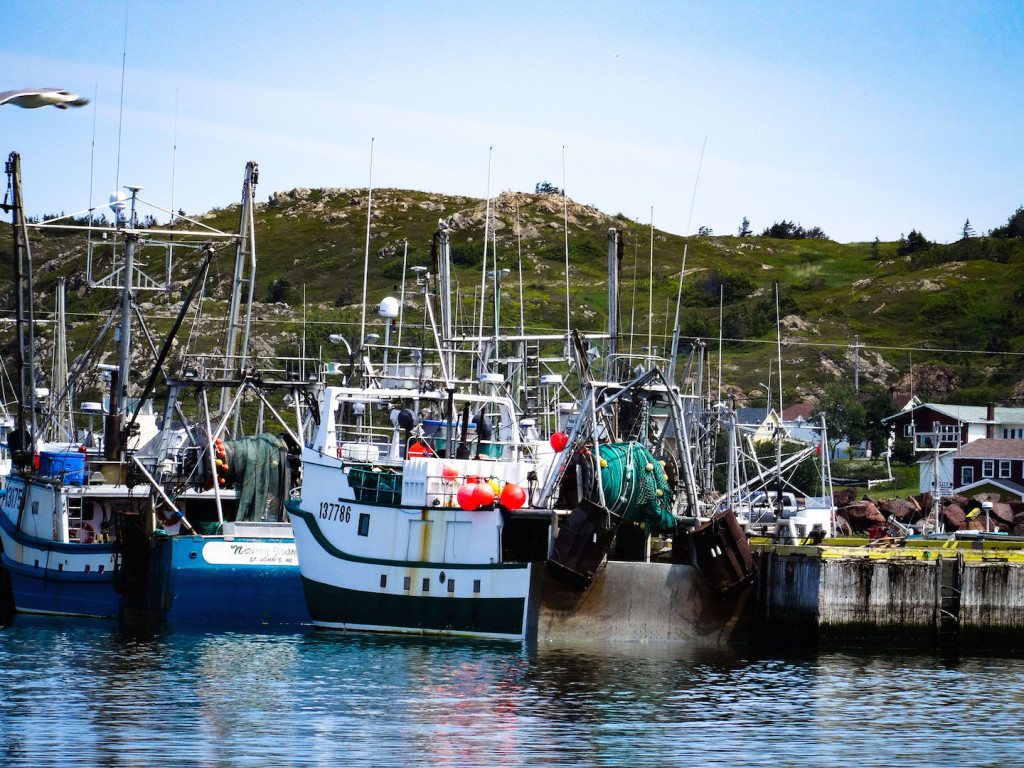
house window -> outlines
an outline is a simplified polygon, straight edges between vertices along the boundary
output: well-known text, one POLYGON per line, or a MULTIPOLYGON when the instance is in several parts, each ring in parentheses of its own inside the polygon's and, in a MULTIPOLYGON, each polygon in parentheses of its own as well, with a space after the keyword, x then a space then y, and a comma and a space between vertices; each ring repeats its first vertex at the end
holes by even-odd
POLYGON ((909 423, 904 426, 904 437, 913 437, 913 423, 909 423))
POLYGON ((994 460, 984 460, 982 464, 982 478, 990 478, 994 477, 994 460))
POLYGON ((974 482, 974 466, 965 466, 961 468, 961 485, 967 485, 974 482))
POLYGON ((1011 461, 1007 460, 999 460, 999 478, 1011 478, 1011 461))

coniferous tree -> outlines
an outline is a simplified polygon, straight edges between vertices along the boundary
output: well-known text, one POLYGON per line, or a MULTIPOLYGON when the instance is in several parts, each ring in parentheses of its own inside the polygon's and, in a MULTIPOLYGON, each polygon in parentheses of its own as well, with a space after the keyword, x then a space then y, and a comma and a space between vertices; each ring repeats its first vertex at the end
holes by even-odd
POLYGON ((750 227, 750 223, 748 217, 744 216, 741 222, 738 232, 738 237, 749 237, 752 233, 750 227))

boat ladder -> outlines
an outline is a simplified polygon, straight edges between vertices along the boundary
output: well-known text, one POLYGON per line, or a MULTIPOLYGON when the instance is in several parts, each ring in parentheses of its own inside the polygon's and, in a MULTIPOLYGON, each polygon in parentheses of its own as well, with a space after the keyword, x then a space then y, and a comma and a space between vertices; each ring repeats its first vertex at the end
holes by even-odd
POLYGON ((78 541, 79 532, 83 524, 83 499, 80 495, 74 494, 65 495, 65 508, 67 513, 68 531, 68 541, 78 541))

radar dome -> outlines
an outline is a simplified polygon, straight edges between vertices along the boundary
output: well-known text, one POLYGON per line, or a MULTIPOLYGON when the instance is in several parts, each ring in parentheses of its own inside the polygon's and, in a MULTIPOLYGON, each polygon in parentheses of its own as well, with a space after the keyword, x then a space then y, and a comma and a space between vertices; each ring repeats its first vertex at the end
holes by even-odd
POLYGON ((396 318, 399 314, 399 301, 393 297, 388 296, 381 301, 378 309, 378 313, 381 317, 388 318, 396 318))

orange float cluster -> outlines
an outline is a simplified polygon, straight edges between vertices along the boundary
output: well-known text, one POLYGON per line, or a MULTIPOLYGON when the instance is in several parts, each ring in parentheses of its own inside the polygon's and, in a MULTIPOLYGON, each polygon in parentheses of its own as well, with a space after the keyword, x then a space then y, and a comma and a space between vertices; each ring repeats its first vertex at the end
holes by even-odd
MULTIPOLYGON (((456 492, 456 501, 461 509, 468 511, 493 508, 496 501, 507 510, 516 510, 522 508, 527 500, 526 492, 518 483, 504 482, 494 477, 486 479, 469 476, 456 492)), ((455 484, 459 479, 459 473, 455 468, 445 465, 442 469, 442 477, 445 482, 455 484)))
POLYGON ((212 478, 206 484, 207 489, 213 488, 214 480, 222 489, 227 485, 227 475, 230 470, 230 467, 227 462, 227 454, 224 442, 221 438, 214 439, 214 454, 215 480, 212 478))

